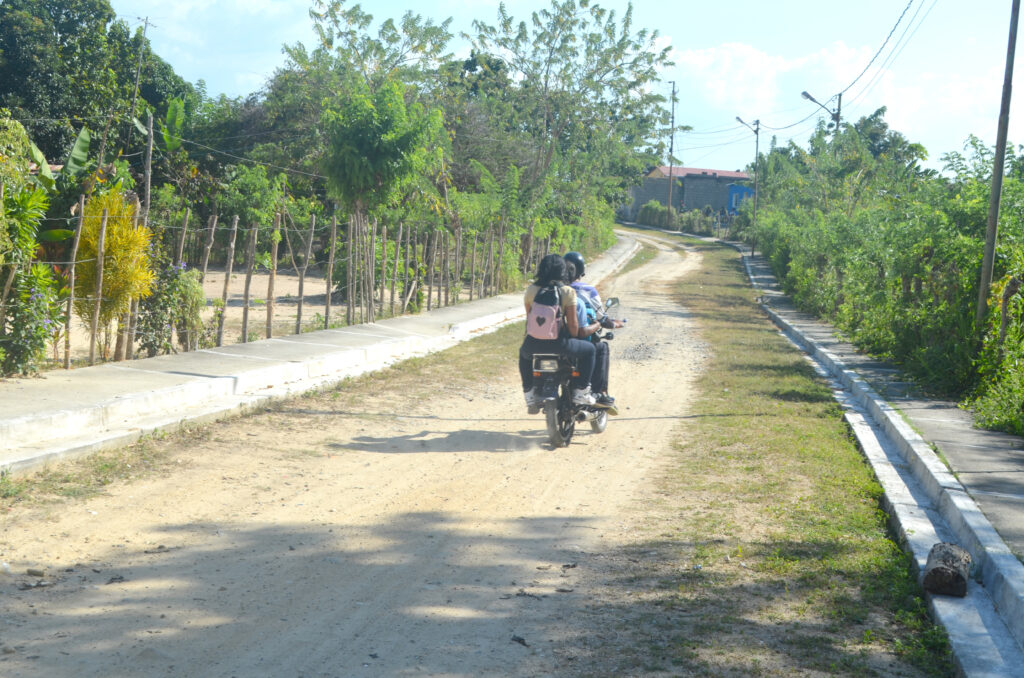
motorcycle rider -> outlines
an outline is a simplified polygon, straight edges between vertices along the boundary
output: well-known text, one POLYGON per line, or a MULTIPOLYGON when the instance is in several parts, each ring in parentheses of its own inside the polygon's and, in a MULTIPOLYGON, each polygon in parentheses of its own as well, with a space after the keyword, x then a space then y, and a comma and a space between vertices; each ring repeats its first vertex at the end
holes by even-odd
MULTIPOLYGON (((588 310, 588 318, 593 317, 599 326, 608 329, 621 328, 623 323, 607 316, 599 293, 595 287, 580 280, 585 273, 585 261, 581 253, 570 250, 564 257, 570 272, 570 285, 577 293, 577 298, 582 300, 588 310)), ((595 345, 595 366, 592 378, 592 390, 595 394, 596 404, 612 408, 616 399, 608 394, 608 383, 610 363, 610 353, 608 344, 592 336, 597 331, 596 329, 580 337, 583 338, 588 336, 595 345)), ((588 325, 583 322, 581 326, 588 325)))
MULTIPOLYGON (((557 339, 545 340, 526 334, 519 352, 519 367, 525 399, 530 413, 537 414, 543 404, 542 395, 534 388, 532 360, 534 353, 554 353, 565 354, 575 359, 579 374, 572 382, 574 404, 595 405, 595 399, 591 392, 590 383, 594 366, 595 348, 593 343, 576 338, 580 332, 576 311, 576 293, 568 284, 566 261, 559 254, 548 254, 539 263, 534 283, 528 286, 524 295, 524 303, 528 319, 536 296, 544 288, 554 285, 557 292, 564 330, 559 335, 557 339)), ((599 326, 595 323, 592 327, 583 328, 591 333, 599 326)))

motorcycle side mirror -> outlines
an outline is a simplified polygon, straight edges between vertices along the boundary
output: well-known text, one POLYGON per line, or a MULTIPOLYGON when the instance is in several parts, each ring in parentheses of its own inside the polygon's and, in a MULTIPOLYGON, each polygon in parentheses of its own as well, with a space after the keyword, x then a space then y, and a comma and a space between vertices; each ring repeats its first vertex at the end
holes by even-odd
POLYGON ((619 305, 619 298, 613 297, 607 300, 605 304, 606 311, 607 310, 619 305))

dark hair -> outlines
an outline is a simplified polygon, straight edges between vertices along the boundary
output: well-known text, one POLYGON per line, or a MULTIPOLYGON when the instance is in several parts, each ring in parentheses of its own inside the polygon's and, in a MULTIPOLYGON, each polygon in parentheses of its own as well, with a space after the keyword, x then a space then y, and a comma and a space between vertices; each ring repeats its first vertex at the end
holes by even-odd
POLYGON ((567 278, 566 262, 559 254, 549 254, 542 258, 538 266, 535 282, 539 285, 549 284, 551 282, 565 282, 567 278))
POLYGON ((566 260, 566 281, 573 282, 579 278, 575 264, 572 261, 566 260))

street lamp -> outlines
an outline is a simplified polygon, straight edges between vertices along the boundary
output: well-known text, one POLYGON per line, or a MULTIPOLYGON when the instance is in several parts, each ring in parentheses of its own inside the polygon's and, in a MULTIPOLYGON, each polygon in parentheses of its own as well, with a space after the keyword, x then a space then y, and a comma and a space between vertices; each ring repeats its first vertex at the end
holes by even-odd
POLYGON ((756 242, 757 212, 758 202, 758 185, 759 139, 759 120, 755 120, 753 127, 737 116, 736 120, 749 129, 755 134, 755 151, 754 174, 754 196, 753 223, 755 236, 755 240, 752 244, 752 249, 751 254, 753 255, 756 242))
POLYGON ((838 132, 841 114, 841 107, 842 93, 838 93, 838 102, 837 107, 834 111, 826 107, 818 101, 806 91, 801 92, 802 97, 816 104, 829 114, 835 126, 834 134, 838 132))

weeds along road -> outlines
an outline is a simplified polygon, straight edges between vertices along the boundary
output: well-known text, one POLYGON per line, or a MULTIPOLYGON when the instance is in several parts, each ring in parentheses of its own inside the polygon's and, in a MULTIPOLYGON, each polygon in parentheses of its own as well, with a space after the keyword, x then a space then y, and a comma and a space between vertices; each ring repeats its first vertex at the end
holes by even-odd
POLYGON ((685 310, 672 301, 667 285, 699 266, 699 255, 684 256, 661 244, 656 259, 603 285, 604 295, 620 297, 628 326, 613 341, 611 389, 623 407, 601 436, 582 428, 568 448, 549 449, 541 417, 526 415, 514 359, 521 328, 513 327, 446 352, 251 415, 146 444, 145 455, 157 469, 111 485, 101 496, 71 500, 54 508, 16 505, 4 518, 0 549, 16 575, 30 568, 45 569, 49 586, 12 591, 2 602, 0 672, 5 676, 370 676, 393 675, 502 676, 567 675, 575 665, 574 636, 584 631, 576 622, 589 603, 586 574, 591 563, 629 531, 630 519, 655 493, 650 481, 668 458, 704 354, 685 310))

